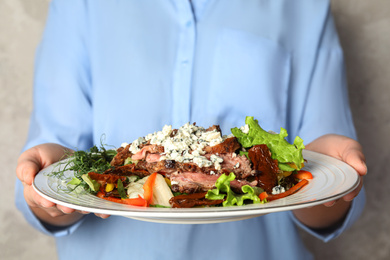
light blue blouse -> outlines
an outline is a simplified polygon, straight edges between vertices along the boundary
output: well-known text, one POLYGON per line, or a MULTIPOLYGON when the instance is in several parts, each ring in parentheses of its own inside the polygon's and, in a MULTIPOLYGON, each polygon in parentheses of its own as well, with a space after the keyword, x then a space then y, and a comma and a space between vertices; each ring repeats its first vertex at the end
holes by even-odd
MULTIPOLYGON (((257 118, 264 129, 278 132, 281 126, 288 129, 290 141, 298 134, 308 143, 323 134, 334 133, 356 138, 348 102, 343 57, 327 0, 191 0, 140 1, 134 0, 53 0, 51 4, 46 28, 37 54, 34 89, 34 104, 29 135, 25 149, 41 143, 55 142, 74 149, 87 149, 94 144, 100 144, 103 134, 105 143, 116 146, 161 129, 167 123, 176 128, 187 122, 194 122, 205 127, 218 123, 226 135, 232 127, 244 125, 245 115, 257 118)), ((297 232, 297 225, 325 241, 332 239, 351 226, 361 213, 364 203, 364 191, 356 198, 347 217, 339 228, 325 232, 316 232, 305 227, 294 218, 291 212, 274 213, 249 220, 218 224, 196 225, 155 224, 113 216, 104 221, 91 214, 75 225, 64 229, 47 228, 35 218, 24 201, 21 183, 16 183, 16 203, 28 222, 44 233, 56 236, 59 259, 116 259, 120 256, 132 259, 309 259, 311 255, 305 248, 297 232)))

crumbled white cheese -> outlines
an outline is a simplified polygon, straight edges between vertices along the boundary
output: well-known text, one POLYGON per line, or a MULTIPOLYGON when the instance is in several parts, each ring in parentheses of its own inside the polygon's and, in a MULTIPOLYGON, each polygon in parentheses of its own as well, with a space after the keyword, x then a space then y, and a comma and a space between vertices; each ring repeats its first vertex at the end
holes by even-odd
POLYGON ((213 155, 210 156, 210 159, 213 164, 214 162, 214 166, 216 170, 221 170, 221 165, 220 165, 223 161, 223 159, 222 158, 218 156, 213 154, 213 155))
POLYGON ((221 136, 220 132, 214 129, 215 130, 204 132, 203 132, 200 138, 200 139, 205 140, 205 141, 210 143, 210 146, 213 146, 222 142, 223 142, 223 140, 221 136))
POLYGON ((211 162, 215 163, 216 162, 222 163, 223 161, 224 160, 220 157, 216 155, 212 154, 210 157, 211 162))
POLYGON ((127 192, 129 198, 138 198, 138 196, 139 196, 143 197, 144 191, 143 186, 145 182, 148 177, 146 177, 144 178, 139 180, 135 182, 131 182, 126 186, 127 192))
POLYGON ((273 195, 278 194, 285 192, 285 188, 282 186, 278 185, 278 186, 273 187, 272 192, 273 195))
POLYGON ((249 125, 247 124, 245 124, 245 126, 240 127, 240 129, 243 133, 248 134, 249 132, 249 125))
POLYGON ((214 168, 217 170, 221 170, 222 168, 220 163, 218 162, 214 162, 214 168))
POLYGON ((148 135, 144 138, 139 138, 132 143, 129 150, 134 154, 140 151, 139 145, 149 141, 152 144, 160 145, 164 147, 164 152, 159 160, 174 160, 180 162, 192 162, 196 164, 200 167, 209 167, 214 164, 215 164, 216 169, 220 169, 220 165, 223 161, 223 159, 217 156, 220 159, 209 160, 204 156, 205 154, 204 148, 208 146, 214 146, 223 142, 227 137, 226 136, 222 137, 220 132, 215 129, 211 131, 207 131, 203 128, 192 124, 187 123, 179 128, 174 136, 171 138, 172 130, 172 126, 165 125, 162 130, 148 135))
POLYGON ((197 164, 200 167, 210 167, 213 163, 206 158, 207 157, 202 156, 198 156, 193 158, 193 163, 197 164))
POLYGON ((140 151, 139 145, 145 143, 146 143, 146 142, 145 138, 141 137, 139 137, 139 138, 133 141, 131 145, 129 150, 134 154, 138 152, 139 151, 140 151))

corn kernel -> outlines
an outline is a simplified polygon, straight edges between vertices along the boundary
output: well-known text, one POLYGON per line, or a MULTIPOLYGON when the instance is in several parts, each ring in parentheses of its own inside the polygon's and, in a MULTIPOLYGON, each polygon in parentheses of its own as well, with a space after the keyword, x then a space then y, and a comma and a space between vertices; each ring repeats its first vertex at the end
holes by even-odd
POLYGON ((111 183, 108 183, 105 188, 105 191, 108 192, 112 191, 114 189, 115 185, 111 183))

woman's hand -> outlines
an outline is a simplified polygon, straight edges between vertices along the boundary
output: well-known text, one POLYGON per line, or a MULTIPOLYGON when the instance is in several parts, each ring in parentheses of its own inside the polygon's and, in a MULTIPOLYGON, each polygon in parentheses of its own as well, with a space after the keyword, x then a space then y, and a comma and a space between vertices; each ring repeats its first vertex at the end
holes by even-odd
MULTIPOLYGON (((342 198, 345 201, 351 201, 357 196, 361 189, 363 185, 363 176, 367 174, 367 167, 365 161, 365 157, 363 153, 361 145, 356 141, 350 138, 341 135, 329 134, 330 135, 325 135, 315 140, 306 146, 306 149, 328 155, 332 157, 336 158, 348 164, 354 168, 357 172, 359 176, 360 180, 360 185, 353 191, 342 198)), ((323 205, 330 206, 334 205, 336 201, 330 201, 323 205)))
MULTIPOLYGON (((82 218, 83 214, 87 214, 89 212, 78 212, 74 209, 59 205, 47 200, 36 193, 32 186, 35 175, 44 168, 66 157, 66 154, 71 153, 72 151, 60 145, 51 143, 38 145, 22 153, 18 160, 16 171, 17 176, 24 186, 24 196, 27 203, 36 216, 42 221, 52 225, 61 226, 65 226, 70 225, 82 218)), ((107 215, 97 215, 103 218, 109 217, 107 215)))
POLYGON ((344 218, 348 211, 352 200, 359 194, 363 184, 363 176, 367 174, 367 169, 364 156, 361 145, 356 141, 350 138, 344 136, 332 134, 327 134, 315 140, 306 146, 306 149, 328 155, 338 159, 352 166, 356 170, 360 180, 360 184, 356 189, 339 200, 328 202, 323 205, 321 205, 310 208, 299 209, 294 211, 294 215, 303 223, 308 226, 314 228, 326 228, 336 224, 344 218))

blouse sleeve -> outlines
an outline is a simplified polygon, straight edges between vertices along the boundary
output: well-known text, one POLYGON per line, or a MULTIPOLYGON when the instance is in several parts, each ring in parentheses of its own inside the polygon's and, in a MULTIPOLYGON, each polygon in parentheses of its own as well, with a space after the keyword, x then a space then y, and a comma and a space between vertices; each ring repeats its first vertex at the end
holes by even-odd
MULTIPOLYGON (((92 146, 92 130, 93 119, 92 115, 91 84, 89 75, 87 41, 85 37, 86 28, 84 1, 64 0, 53 0, 50 5, 48 17, 43 37, 36 55, 33 102, 34 106, 31 116, 28 139, 23 150, 42 143, 53 142, 74 149, 86 149, 92 146)), ((71 233, 80 225, 81 221, 69 227, 59 229, 45 225, 38 220, 27 205, 23 195, 23 186, 18 179, 15 189, 15 202, 17 207, 32 226, 44 233, 59 236, 71 233)))
POLYGON ((33 100, 34 107, 32 113, 28 138, 25 149, 41 143, 55 142, 73 149, 88 149, 92 143, 92 128, 93 120, 92 111, 93 105, 91 95, 91 85, 88 49, 86 13, 83 1, 56 0, 51 2, 46 26, 41 43, 37 51, 35 69, 33 100))
MULTIPOLYGON (((307 144, 319 137, 326 134, 337 134, 347 136, 356 140, 356 134, 349 104, 343 54, 335 27, 333 21, 330 9, 329 7, 323 19, 323 24, 321 33, 318 38, 317 48, 306 56, 304 55, 296 60, 302 59, 301 65, 309 67, 309 74, 304 76, 300 75, 292 79, 295 85, 291 90, 291 94, 289 122, 291 129, 291 136, 301 136, 307 144), (293 102, 299 99, 305 102, 293 102)), ((296 224, 314 236, 324 241, 328 241, 336 237, 351 226, 358 218, 362 213, 365 203, 365 192, 363 188, 358 196, 353 200, 352 205, 344 221, 337 227, 331 230, 321 231, 310 229, 297 220, 290 211, 291 216, 296 224)), ((304 53, 308 50, 299 50, 300 53, 304 53)))

